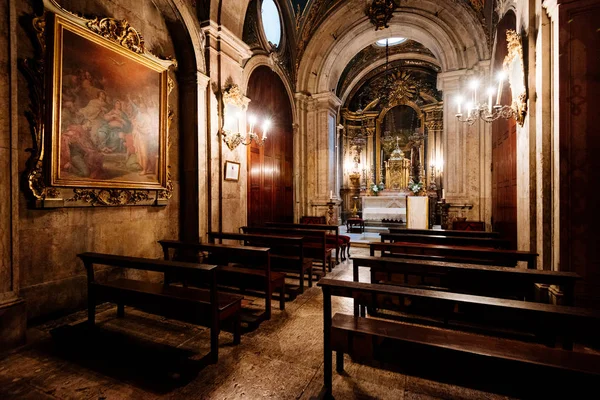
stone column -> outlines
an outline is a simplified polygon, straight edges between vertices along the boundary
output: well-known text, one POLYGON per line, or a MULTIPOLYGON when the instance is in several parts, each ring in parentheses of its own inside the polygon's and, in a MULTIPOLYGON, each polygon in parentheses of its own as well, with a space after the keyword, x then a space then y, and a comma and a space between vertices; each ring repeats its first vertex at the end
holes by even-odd
POLYGON ((310 215, 325 215, 328 208, 326 203, 332 200, 339 206, 338 190, 336 186, 336 151, 337 129, 337 114, 341 101, 333 92, 324 92, 312 96, 312 100, 309 104, 306 135, 307 175, 306 175, 308 202, 311 210, 310 215))
POLYGON ((199 211, 198 216, 198 230, 201 241, 205 241, 208 228, 208 224, 209 204, 208 200, 209 192, 209 183, 207 171, 207 167, 209 161, 205 155, 209 140, 207 106, 208 101, 207 90, 210 78, 199 70, 197 73, 198 118, 198 143, 197 152, 198 156, 197 160, 198 188, 198 200, 197 207, 199 211))
POLYGON ((307 168, 307 143, 308 121, 309 96, 303 93, 295 93, 295 104, 297 112, 297 123, 294 129, 294 182, 296 185, 296 205, 295 207, 296 213, 294 217, 297 223, 302 215, 308 215, 307 182, 308 171, 307 168))
POLYGON ((0 351, 0 353, 25 342, 26 320, 25 302, 19 295, 18 230, 18 211, 19 193, 17 115, 17 45, 16 36, 17 18, 14 1, 9 0, 0 0, 0 7, 0 40, 0 351))

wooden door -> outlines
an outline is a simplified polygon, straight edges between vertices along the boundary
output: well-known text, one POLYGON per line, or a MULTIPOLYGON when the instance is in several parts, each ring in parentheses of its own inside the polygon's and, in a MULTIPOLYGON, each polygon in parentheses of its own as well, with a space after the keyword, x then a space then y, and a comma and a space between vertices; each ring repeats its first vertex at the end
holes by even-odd
POLYGON ((267 67, 259 67, 251 75, 248 88, 247 95, 251 100, 248 110, 248 115, 255 115, 259 121, 254 130, 262 137, 262 122, 268 117, 272 122, 268 137, 263 146, 253 143, 248 150, 248 225, 253 226, 262 225, 266 222, 293 222, 293 144, 292 113, 288 95, 283 84, 277 74, 272 71, 267 67))
POLYGON ((600 17, 600 3, 596 0, 562 1, 559 10, 559 81, 559 106, 560 126, 559 138, 560 166, 560 270, 577 272, 583 279, 576 287, 576 305, 600 309, 600 241, 600 208, 598 204, 598 172, 600 168, 600 114, 596 97, 600 92, 600 31, 598 30, 600 17))
MULTIPOLYGON (((517 203, 516 120, 500 118, 493 123, 492 130, 492 229, 501 233, 502 237, 510 241, 513 249, 517 249, 517 203)), ((513 13, 509 12, 499 23, 498 28, 496 51, 494 59, 495 71, 501 71, 502 63, 507 54, 506 35, 506 29, 515 29, 516 19, 513 13)), ((505 83, 501 99, 501 104, 511 104, 511 90, 505 83)))

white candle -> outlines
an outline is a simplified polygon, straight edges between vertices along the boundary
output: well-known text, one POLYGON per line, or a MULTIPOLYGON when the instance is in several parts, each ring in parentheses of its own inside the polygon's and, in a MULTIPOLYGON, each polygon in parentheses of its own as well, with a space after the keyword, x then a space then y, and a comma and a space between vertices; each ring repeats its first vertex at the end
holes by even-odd
POLYGON ((333 197, 332 191, 330 189, 330 194, 329 198, 332 199, 333 197))
POLYGON ((503 81, 505 77, 505 76, 504 72, 500 72, 498 75, 498 89, 496 101, 496 105, 500 105, 501 95, 502 95, 503 81))
POLYGON ((488 103, 488 109, 491 114, 492 111, 492 103, 494 91, 494 89, 493 87, 489 87, 488 90, 488 96, 489 94, 488 103))
POLYGON ((442 198, 445 199, 445 189, 442 189, 442 198))

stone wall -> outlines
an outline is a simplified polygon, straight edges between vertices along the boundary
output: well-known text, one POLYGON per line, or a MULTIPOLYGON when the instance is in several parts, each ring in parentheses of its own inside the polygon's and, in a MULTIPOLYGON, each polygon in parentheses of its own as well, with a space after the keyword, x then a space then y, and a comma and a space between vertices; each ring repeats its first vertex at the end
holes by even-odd
MULTIPOLYGON (((24 194, 19 194, 18 220, 19 228, 17 233, 19 241, 18 256, 20 271, 21 296, 26 300, 28 319, 43 318, 58 312, 62 313, 84 307, 86 298, 85 271, 75 254, 85 251, 107 252, 133 256, 160 257, 161 253, 156 241, 165 238, 177 238, 179 231, 178 142, 179 132, 177 120, 178 110, 178 91, 176 86, 169 99, 169 104, 175 113, 175 119, 170 131, 172 146, 169 157, 174 183, 174 195, 166 207, 151 207, 147 206, 64 208, 48 210, 29 209, 24 194)), ((150 0, 63 0, 59 3, 68 10, 87 16, 106 16, 128 20, 130 24, 142 33, 147 48, 157 55, 168 56, 176 54, 163 17, 150 0)), ((27 82, 23 74, 18 73, 18 174, 23 174, 28 154, 25 149, 31 146, 30 126, 25 116, 30 101, 27 82)), ((39 10, 40 0, 17 1, 16 10, 19 22, 17 28, 17 57, 21 59, 32 57, 34 50, 32 39, 29 31, 31 18, 35 10, 39 10)))

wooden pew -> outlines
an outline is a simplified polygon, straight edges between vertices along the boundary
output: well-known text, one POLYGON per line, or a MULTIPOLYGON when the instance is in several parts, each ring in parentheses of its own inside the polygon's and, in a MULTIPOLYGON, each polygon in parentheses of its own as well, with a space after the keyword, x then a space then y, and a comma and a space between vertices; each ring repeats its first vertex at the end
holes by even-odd
POLYGON ((432 288, 459 293, 482 295, 493 297, 516 298, 523 300, 534 301, 535 297, 535 284, 557 285, 563 291, 563 305, 573 305, 575 284, 582 277, 572 272, 549 271, 533 269, 525 269, 449 262, 418 260, 409 260, 386 257, 354 256, 353 261, 353 280, 359 282, 359 267, 366 267, 371 269, 371 283, 390 283, 417 287, 432 288), (393 282, 393 276, 402 275, 403 282, 393 282))
POLYGON ((251 246, 266 247, 270 248, 271 268, 273 270, 298 273, 299 277, 299 287, 297 291, 287 287, 286 290, 292 301, 298 293, 304 293, 304 284, 305 274, 308 274, 308 286, 312 287, 313 283, 312 274, 312 259, 304 257, 304 238, 300 237, 271 236, 267 235, 233 233, 226 233, 210 232, 208 235, 210 243, 215 243, 216 240, 227 240, 242 241, 245 246, 251 246))
MULTIPOLYGON (((266 222, 264 226, 270 227, 283 228, 287 228, 293 230, 299 229, 318 230, 322 230, 328 232, 334 232, 327 235, 327 242, 329 246, 333 240, 336 250, 336 264, 339 264, 340 257, 344 261, 344 251, 346 247, 346 244, 340 244, 339 226, 335 225, 319 224, 311 224, 271 222, 266 222)), ((349 240, 347 245, 349 247, 349 240)))
MULTIPOLYGON (((280 291, 280 309, 285 310, 285 274, 271 271, 271 263, 269 249, 257 247, 209 244, 192 243, 173 240, 158 240, 162 248, 165 260, 184 260, 197 259, 200 253, 204 253, 200 257, 206 262, 218 265, 217 272, 217 281, 219 285, 235 287, 242 289, 249 288, 265 292, 265 311, 255 322, 271 318, 271 303, 273 291, 280 291), (175 250, 172 254, 170 250, 175 250)), ((191 284, 196 286, 203 285, 202 281, 187 279, 174 274, 168 279, 181 281, 184 285, 191 284)))
POLYGON ((226 320, 234 320, 234 344, 240 343, 240 324, 241 296, 217 292, 216 278, 217 266, 113 255, 109 254, 86 252, 77 255, 83 262, 87 272, 88 300, 88 322, 92 328, 95 324, 95 305, 105 302, 113 302, 117 304, 117 316, 124 317, 124 305, 129 305, 152 313, 156 313, 198 324, 208 325, 210 329, 211 351, 210 355, 213 362, 218 362, 218 337, 222 322, 226 320), (159 272, 165 274, 172 273, 191 278, 203 280, 207 285, 207 289, 201 289, 171 286, 166 283, 162 284, 123 278, 107 282, 100 282, 95 279, 94 268, 98 265, 104 265, 132 269, 159 272))
POLYGON ((459 246, 449 246, 398 242, 392 243, 370 242, 370 255, 374 256, 376 251, 380 252, 381 256, 395 256, 406 257, 406 255, 411 255, 436 256, 444 258, 448 261, 456 261, 459 259, 466 260, 462 262, 479 264, 484 263, 488 265, 505 266, 515 266, 518 261, 527 262, 527 269, 536 269, 537 252, 511 250, 479 248, 459 246))
POLYGON ((432 244, 439 245, 458 246, 479 247, 501 249, 509 249, 510 243, 508 240, 496 238, 476 237, 462 237, 435 235, 401 233, 400 233, 380 233, 381 242, 396 242, 411 243, 432 244))
MULTIPOLYGON (((572 339, 580 335, 597 335, 600 331, 600 311, 519 301, 384 285, 323 279, 318 284, 324 291, 324 398, 332 398, 332 354, 336 352, 336 368, 339 373, 343 373, 343 353, 350 354, 355 360, 370 358, 393 363, 408 363, 412 362, 394 351, 398 346, 435 350, 427 354, 442 358, 449 354, 465 354, 475 357, 482 357, 489 361, 530 365, 598 377, 600 373, 600 356, 595 354, 572 351, 572 339), (353 298, 356 303, 376 307, 383 307, 377 301, 380 297, 397 296, 401 303, 407 299, 413 302, 423 300, 444 313, 449 320, 454 315, 457 308, 462 312, 468 311, 480 315, 488 321, 493 319, 504 323, 508 320, 534 327, 538 332, 548 332, 551 337, 541 338, 543 343, 563 336, 563 348, 552 348, 542 344, 496 336, 482 335, 458 329, 447 329, 421 324, 410 324, 397 321, 376 319, 338 313, 332 317, 332 296, 353 298), (379 349, 382 344, 388 344, 384 351, 379 349)), ((430 364, 435 364, 435 360, 426 360, 430 364)))
POLYGON ((326 232, 315 230, 303 230, 297 229, 292 232, 288 229, 284 228, 266 227, 252 227, 244 226, 239 229, 244 233, 266 235, 305 237, 304 247, 305 258, 310 258, 322 265, 322 275, 325 276, 328 268, 330 272, 332 268, 332 253, 330 247, 328 250, 326 243, 326 232))
POLYGON ((500 238, 500 233, 498 232, 475 231, 455 230, 422 229, 404 228, 397 228, 389 227, 389 233, 396 234, 407 234, 430 235, 434 235, 456 237, 467 237, 490 238, 500 238))

